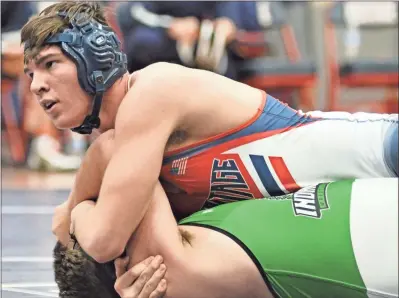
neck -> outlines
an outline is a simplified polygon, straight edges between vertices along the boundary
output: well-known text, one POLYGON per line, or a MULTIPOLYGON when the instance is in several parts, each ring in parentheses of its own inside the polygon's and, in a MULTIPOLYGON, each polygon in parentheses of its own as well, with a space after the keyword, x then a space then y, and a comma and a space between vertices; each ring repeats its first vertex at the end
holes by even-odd
POLYGON ((129 77, 129 73, 127 72, 118 80, 111 86, 111 88, 106 91, 103 98, 99 117, 100 117, 101 121, 101 125, 99 129, 101 133, 106 131, 110 129, 115 129, 115 121, 118 110, 121 103, 125 97, 127 90, 127 85, 129 77))

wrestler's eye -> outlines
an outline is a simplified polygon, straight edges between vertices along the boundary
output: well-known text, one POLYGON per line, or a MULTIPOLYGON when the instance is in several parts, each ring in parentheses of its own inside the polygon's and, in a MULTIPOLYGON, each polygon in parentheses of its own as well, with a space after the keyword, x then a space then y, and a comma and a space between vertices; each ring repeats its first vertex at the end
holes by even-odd
POLYGON ((53 67, 56 62, 54 61, 49 61, 45 63, 45 65, 46 69, 51 69, 49 68, 53 67))

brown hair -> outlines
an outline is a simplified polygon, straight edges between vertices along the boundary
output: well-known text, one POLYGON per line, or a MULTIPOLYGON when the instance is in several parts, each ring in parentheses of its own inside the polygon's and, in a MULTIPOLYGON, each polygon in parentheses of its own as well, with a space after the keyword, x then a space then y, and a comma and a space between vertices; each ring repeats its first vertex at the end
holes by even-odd
POLYGON ((113 262, 102 264, 96 262, 85 254, 81 249, 70 249, 57 242, 54 248, 53 253, 54 261, 53 266, 56 284, 58 285, 59 291, 59 297, 64 298, 120 298, 113 287, 117 277, 113 274, 115 271, 113 262))
POLYGON ((63 1, 47 7, 38 15, 32 17, 23 27, 21 33, 21 43, 24 43, 28 45, 24 53, 24 60, 25 64, 29 60, 35 58, 42 49, 46 46, 45 41, 56 34, 61 32, 70 26, 70 20, 74 18, 74 16, 80 13, 84 13, 89 21, 93 19, 104 25, 108 25, 104 13, 102 6, 96 2, 72 1, 63 1), (57 15, 58 12, 62 12, 66 13, 66 17, 61 17, 57 15))

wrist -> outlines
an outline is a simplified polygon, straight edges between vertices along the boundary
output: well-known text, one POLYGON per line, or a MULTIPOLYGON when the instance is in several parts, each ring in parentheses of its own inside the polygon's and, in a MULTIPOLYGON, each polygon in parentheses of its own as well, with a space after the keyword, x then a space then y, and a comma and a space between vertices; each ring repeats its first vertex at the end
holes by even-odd
POLYGON ((71 225, 75 225, 74 224, 78 218, 88 217, 87 216, 88 212, 94 208, 95 204, 93 201, 89 200, 85 200, 77 205, 72 209, 71 216, 71 225))

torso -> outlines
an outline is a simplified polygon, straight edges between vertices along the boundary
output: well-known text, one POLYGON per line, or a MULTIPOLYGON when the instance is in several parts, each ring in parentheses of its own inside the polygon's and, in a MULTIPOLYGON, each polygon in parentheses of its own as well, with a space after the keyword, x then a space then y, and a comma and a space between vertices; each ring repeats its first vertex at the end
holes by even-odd
MULTIPOLYGON (((161 175, 161 179, 176 214, 186 216, 196 211, 228 202, 274 196, 292 192, 302 187, 319 183, 349 178, 391 177, 395 175, 386 167, 384 156, 384 147, 386 132, 394 125, 398 126, 398 115, 361 114, 312 112, 306 114, 293 110, 271 96, 257 90, 259 92, 250 94, 245 98, 253 105, 244 110, 234 123, 224 117, 214 116, 215 122, 207 121, 205 116, 193 115, 193 121, 197 121, 198 130, 191 129, 180 135, 185 139, 168 147, 164 157, 161 175), (204 119, 205 125, 200 125, 197 119, 204 119)), ((227 112, 234 108, 226 105, 227 112)), ((239 110, 239 104, 234 107, 239 110)))
MULTIPOLYGON (((294 194, 260 200, 232 203, 196 213, 180 222, 185 225, 194 225, 218 231, 236 241, 253 261, 276 297, 398 297, 398 228, 397 224, 398 192, 398 179, 377 179, 349 180, 323 184, 303 189, 294 194)), ((201 239, 210 248, 218 254, 218 246, 201 239)), ((226 247, 225 254, 229 251, 226 247)))
POLYGON ((319 183, 349 178, 391 177, 395 175, 387 168, 384 156, 385 135, 392 125, 398 125, 398 115, 387 115, 360 113, 354 114, 313 112, 305 114, 288 107, 276 99, 260 90, 251 87, 208 72, 188 69, 180 66, 170 65, 177 79, 172 82, 166 97, 177 105, 183 116, 166 145, 160 179, 167 193, 176 216, 180 218, 199 210, 228 202, 279 195, 292 192, 302 187, 319 183))
POLYGON ((165 193, 158 184, 150 205, 143 219, 127 245, 127 254, 130 258, 130 267, 150 256, 161 255, 167 268, 166 277, 168 288, 165 298, 171 297, 176 298, 202 298, 206 297, 219 298, 272 298, 257 268, 245 251, 231 239, 218 232, 208 229, 192 226, 182 226, 181 229, 190 234, 189 241, 182 241, 176 221, 173 217, 169 203, 165 193))
POLYGON ((273 298, 259 271, 254 263, 245 251, 234 241, 220 233, 212 230, 193 226, 185 226, 181 228, 189 233, 192 237, 190 241, 188 252, 185 258, 185 263, 180 266, 171 266, 167 280, 173 286, 164 298, 202 298, 206 297, 219 298, 273 298))

